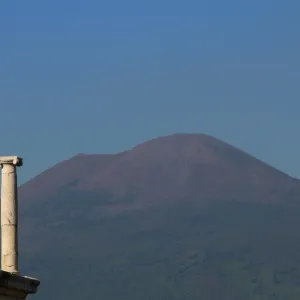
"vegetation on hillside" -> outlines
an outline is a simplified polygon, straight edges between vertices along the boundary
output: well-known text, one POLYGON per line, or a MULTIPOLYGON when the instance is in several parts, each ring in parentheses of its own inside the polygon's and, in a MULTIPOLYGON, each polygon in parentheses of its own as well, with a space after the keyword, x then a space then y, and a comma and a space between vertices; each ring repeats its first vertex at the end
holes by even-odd
POLYGON ((65 194, 37 206, 32 210, 22 214, 22 223, 26 224, 21 231, 22 267, 23 272, 41 278, 41 288, 35 299, 91 299, 96 297, 100 299, 161 300, 284 300, 298 299, 300 295, 300 205, 289 203, 277 205, 250 203, 237 203, 229 200, 213 201, 208 204, 200 204, 194 199, 161 205, 141 211, 124 213, 113 217, 100 213, 103 206, 91 195, 87 195, 85 199, 65 194))

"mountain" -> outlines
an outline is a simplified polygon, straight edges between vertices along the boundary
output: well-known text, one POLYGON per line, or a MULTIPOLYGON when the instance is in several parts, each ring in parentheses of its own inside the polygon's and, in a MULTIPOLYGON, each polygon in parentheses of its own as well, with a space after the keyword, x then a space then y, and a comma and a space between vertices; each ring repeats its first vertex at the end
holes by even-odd
POLYGON ((129 151, 113 155, 88 155, 80 154, 68 160, 62 162, 21 186, 20 193, 24 201, 40 201, 56 194, 62 189, 74 192, 86 191, 96 193, 109 193, 112 200, 123 206, 124 197, 133 196, 137 199, 139 205, 144 205, 150 202, 172 201, 184 198, 194 198, 206 200, 213 198, 223 197, 227 195, 233 199, 242 201, 258 199, 262 201, 278 201, 282 192, 287 192, 298 185, 298 181, 271 167, 238 149, 209 136, 192 134, 177 134, 155 139, 138 146, 129 151))
POLYGON ((298 230, 300 223, 300 182, 244 152, 213 137, 199 134, 176 134, 151 140, 127 151, 110 155, 89 155, 81 154, 60 163, 27 182, 19 188, 21 226, 20 231, 21 267, 24 272, 41 278, 41 290, 36 299, 79 299, 104 298, 108 300, 123 299, 192 300, 196 299, 215 300, 229 299, 234 300, 295 299, 300 296, 300 237, 298 230))

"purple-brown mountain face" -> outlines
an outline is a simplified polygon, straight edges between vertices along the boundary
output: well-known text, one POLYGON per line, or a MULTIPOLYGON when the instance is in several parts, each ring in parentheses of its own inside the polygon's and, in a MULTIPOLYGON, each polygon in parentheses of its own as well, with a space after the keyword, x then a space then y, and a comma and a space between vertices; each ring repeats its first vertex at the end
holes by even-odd
POLYGON ((212 137, 206 135, 188 134, 175 134, 175 135, 154 139, 138 146, 128 151, 113 155, 87 155, 81 154, 60 163, 29 181, 19 188, 21 202, 42 201, 50 196, 54 196, 60 189, 64 188, 73 191, 90 191, 101 194, 105 191, 110 193, 114 199, 120 200, 115 207, 143 207, 149 204, 184 199, 196 199, 200 201, 210 201, 227 198, 226 200, 275 202, 284 201, 284 197, 300 187, 298 181, 256 159, 242 151, 212 137), (137 200, 132 204, 122 203, 122 199, 132 196, 137 200))
POLYGON ((300 299, 300 241, 299 237, 300 219, 300 182, 237 149, 210 136, 191 134, 177 134, 152 140, 127 151, 113 155, 78 155, 57 165, 34 178, 20 187, 20 247, 21 271, 41 278, 41 287, 36 299, 50 300, 71 299, 86 299, 175 300, 258 300, 300 299))

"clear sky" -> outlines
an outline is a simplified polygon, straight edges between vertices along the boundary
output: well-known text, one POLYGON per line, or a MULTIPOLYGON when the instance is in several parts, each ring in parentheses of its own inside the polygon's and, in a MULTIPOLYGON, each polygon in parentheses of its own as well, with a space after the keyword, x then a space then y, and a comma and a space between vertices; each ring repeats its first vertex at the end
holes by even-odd
POLYGON ((300 121, 300 0, 283 0, 218 0, 200 1, 157 0, 145 1, 138 0, 82 1, 75 0, 29 1, 1 0, 0 5, 0 101, 2 134, 0 151, 2 155, 18 154, 24 157, 24 166, 19 170, 22 182, 60 161, 79 153, 110 153, 127 149, 148 139, 177 132, 207 133, 235 145, 280 169, 300 179, 300 141, 299 137, 300 121))

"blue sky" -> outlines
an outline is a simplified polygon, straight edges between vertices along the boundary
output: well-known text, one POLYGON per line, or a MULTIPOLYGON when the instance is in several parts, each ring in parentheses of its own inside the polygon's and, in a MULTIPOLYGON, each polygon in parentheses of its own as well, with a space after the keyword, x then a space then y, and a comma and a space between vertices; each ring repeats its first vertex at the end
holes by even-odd
POLYGON ((168 0, 152 1, 80 1, 76 0, 24 1, 2 0, 0 4, 0 93, 2 136, 1 155, 17 154, 24 157, 25 163, 20 172, 21 183, 56 163, 79 153, 109 153, 125 150, 148 139, 177 132, 192 132, 207 133, 241 148, 293 176, 300 177, 299 113, 300 109, 300 38, 300 2, 289 0, 239 1, 235 0, 185 1, 168 0))

